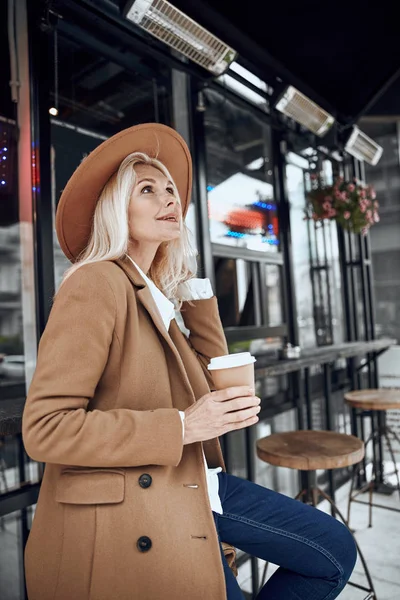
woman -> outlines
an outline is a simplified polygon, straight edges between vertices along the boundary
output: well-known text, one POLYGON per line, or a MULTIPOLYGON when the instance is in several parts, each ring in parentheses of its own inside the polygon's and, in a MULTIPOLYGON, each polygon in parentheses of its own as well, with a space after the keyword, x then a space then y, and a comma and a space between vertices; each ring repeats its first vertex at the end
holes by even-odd
POLYGON ((187 231, 184 221, 191 190, 191 160, 185 141, 173 130, 157 123, 131 127, 103 143, 81 163, 64 190, 57 211, 57 231, 61 247, 73 264, 61 285, 40 344, 36 371, 29 391, 23 419, 23 434, 26 450, 33 459, 47 463, 25 557, 29 600, 164 600, 189 599, 232 600, 244 598, 220 548, 220 539, 262 558, 281 565, 257 597, 270 600, 333 599, 340 593, 351 573, 355 559, 354 541, 346 528, 322 512, 226 473, 217 436, 257 423, 260 401, 250 389, 237 387, 215 392, 207 366, 210 358, 228 353, 215 299, 208 280, 195 279, 188 265, 187 231), (173 298, 191 335, 186 339, 175 320, 173 298))

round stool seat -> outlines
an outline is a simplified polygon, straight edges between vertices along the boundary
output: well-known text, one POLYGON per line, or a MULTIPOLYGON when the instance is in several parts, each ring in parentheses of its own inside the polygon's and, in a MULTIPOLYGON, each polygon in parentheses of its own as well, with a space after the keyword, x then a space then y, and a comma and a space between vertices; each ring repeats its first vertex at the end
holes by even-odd
POLYGON ((364 456, 364 443, 355 436, 328 431, 305 430, 291 432, 277 433, 257 440, 256 445, 258 457, 265 462, 277 466, 281 466, 301 470, 335 469, 352 465, 361 461, 364 456))
POLYGON ((366 410, 381 410, 400 409, 400 389, 384 389, 367 389, 348 392, 344 394, 344 398, 349 405, 354 408, 360 408, 366 410))

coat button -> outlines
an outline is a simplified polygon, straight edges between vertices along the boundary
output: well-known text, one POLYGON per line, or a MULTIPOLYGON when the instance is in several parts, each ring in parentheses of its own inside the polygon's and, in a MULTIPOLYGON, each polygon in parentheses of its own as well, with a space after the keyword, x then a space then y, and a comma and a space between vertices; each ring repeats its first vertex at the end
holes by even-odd
POLYGON ((145 488, 147 488, 151 486, 152 482, 152 477, 148 474, 142 474, 139 478, 139 483, 140 487, 145 488))
POLYGON ((137 544, 137 546, 140 552, 146 552, 150 550, 152 546, 152 542, 150 538, 146 536, 142 536, 138 539, 137 544))

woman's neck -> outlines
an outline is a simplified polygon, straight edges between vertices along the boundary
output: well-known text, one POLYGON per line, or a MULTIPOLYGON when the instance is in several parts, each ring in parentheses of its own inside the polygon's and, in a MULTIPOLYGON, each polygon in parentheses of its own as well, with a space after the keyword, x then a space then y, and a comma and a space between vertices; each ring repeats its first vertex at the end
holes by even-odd
POLYGON ((151 248, 136 248, 129 246, 127 254, 143 272, 147 275, 150 269, 152 263, 156 254, 158 247, 154 248, 154 246, 151 248))

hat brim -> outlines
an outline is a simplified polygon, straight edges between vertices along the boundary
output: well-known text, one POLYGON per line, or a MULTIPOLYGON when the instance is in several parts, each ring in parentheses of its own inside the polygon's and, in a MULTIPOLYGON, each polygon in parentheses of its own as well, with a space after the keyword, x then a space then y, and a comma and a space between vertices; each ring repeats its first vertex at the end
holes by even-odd
POLYGON ((82 161, 69 180, 61 195, 56 214, 56 229, 59 242, 64 254, 74 263, 88 244, 91 232, 93 217, 98 199, 105 184, 118 169, 121 162, 126 156, 134 152, 143 152, 161 161, 169 171, 178 189, 182 205, 182 213, 185 217, 189 205, 192 185, 192 163, 189 150, 183 138, 173 129, 165 125, 154 123, 148 123, 131 127, 122 131, 103 142, 82 161))

